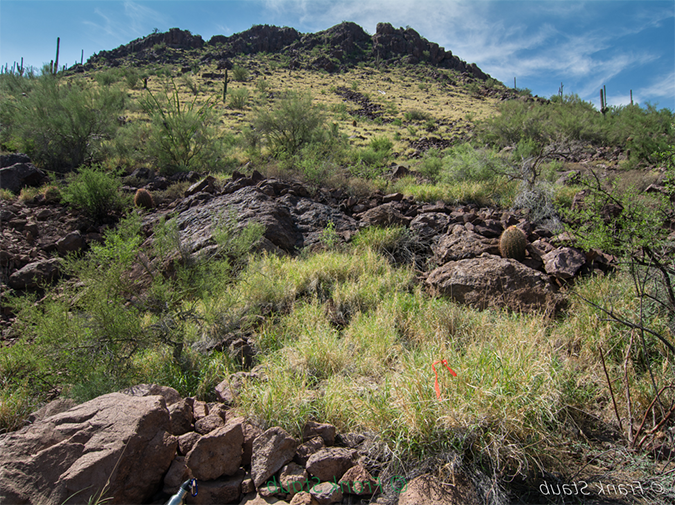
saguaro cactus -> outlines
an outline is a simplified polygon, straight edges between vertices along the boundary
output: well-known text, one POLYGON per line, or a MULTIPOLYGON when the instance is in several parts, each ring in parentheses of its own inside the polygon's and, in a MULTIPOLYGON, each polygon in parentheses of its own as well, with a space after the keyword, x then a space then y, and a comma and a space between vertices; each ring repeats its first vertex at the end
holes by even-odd
POLYGON ((58 72, 59 48, 60 50, 60 37, 57 37, 57 41, 56 54, 55 62, 53 67, 54 71, 54 74, 57 74, 58 72))

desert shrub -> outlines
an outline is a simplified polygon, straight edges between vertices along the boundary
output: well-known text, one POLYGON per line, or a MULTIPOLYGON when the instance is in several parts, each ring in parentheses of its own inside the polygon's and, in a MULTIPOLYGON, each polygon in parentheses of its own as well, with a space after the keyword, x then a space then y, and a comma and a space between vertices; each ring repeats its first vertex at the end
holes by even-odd
POLYGON ((324 140, 328 132, 325 126, 325 118, 320 108, 313 105, 311 96, 289 92, 280 100, 274 109, 270 110, 258 109, 255 113, 253 120, 253 125, 255 129, 267 142, 269 148, 274 156, 293 155, 306 145, 324 140))
POLYGON ((123 79, 124 77, 123 72, 119 69, 110 69, 106 70, 101 70, 95 73, 94 80, 101 86, 109 86, 123 79))
POLYGON ((229 94, 229 104, 231 108, 238 109, 243 109, 246 105, 249 98, 249 94, 247 88, 239 88, 232 90, 229 94))
POLYGON ((433 119, 431 115, 428 112, 417 109, 412 109, 412 110, 405 112, 404 115, 405 120, 410 121, 427 121, 433 119))
POLYGON ((62 190, 63 201, 88 213, 93 219, 100 220, 110 212, 120 211, 124 206, 124 200, 118 190, 121 184, 118 178, 97 166, 88 168, 84 167, 76 174, 71 174, 68 178, 68 183, 62 190))
POLYGON ((393 147, 393 143, 388 137, 384 136, 376 136, 371 140, 369 144, 370 148, 377 152, 385 153, 389 154, 393 147))
POLYGON ((442 157, 437 149, 429 149, 424 155, 420 164, 417 170, 423 175, 433 181, 438 180, 439 175, 443 167, 442 157))
POLYGON ((96 161, 101 155, 104 142, 114 135, 118 127, 117 117, 124 107, 125 95, 120 91, 111 87, 96 89, 84 87, 78 83, 66 83, 50 75, 45 75, 36 80, 30 93, 13 97, 9 100, 3 100, 1 117, 3 121, 2 135, 5 142, 9 142, 18 150, 25 152, 38 164, 49 169, 59 171, 68 170, 89 162, 96 161))
POLYGON ((446 154, 443 159, 443 168, 440 174, 440 180, 444 182, 463 181, 488 181, 493 180, 501 176, 503 172, 507 167, 507 162, 503 159, 495 152, 489 149, 474 149, 470 144, 466 143, 452 148, 446 154))
POLYGON ((249 76, 248 70, 244 67, 238 65, 234 65, 232 72, 232 78, 236 81, 240 82, 244 82, 248 80, 249 76))
POLYGON ((195 98, 190 103, 181 103, 175 83, 172 91, 161 96, 153 94, 148 90, 140 105, 152 119, 149 141, 145 145, 146 153, 157 162, 164 173, 173 173, 179 171, 198 170, 210 167, 215 163, 218 153, 218 147, 213 127, 213 102, 209 100, 198 106, 195 98))

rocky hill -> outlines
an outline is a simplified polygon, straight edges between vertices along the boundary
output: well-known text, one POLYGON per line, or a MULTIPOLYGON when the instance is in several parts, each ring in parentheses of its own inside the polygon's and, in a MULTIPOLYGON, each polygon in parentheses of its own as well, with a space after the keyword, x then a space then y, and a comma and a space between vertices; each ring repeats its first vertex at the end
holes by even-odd
POLYGON ((263 25, 254 26, 250 29, 230 36, 214 35, 208 42, 186 30, 175 28, 163 33, 154 33, 109 51, 102 51, 89 58, 86 68, 92 68, 96 65, 103 64, 116 66, 124 62, 138 64, 158 62, 191 65, 187 51, 201 49, 199 56, 200 65, 222 60, 224 66, 228 66, 228 60, 237 55, 254 55, 260 53, 277 53, 290 57, 290 67, 296 69, 305 68, 322 69, 329 72, 337 72, 353 66, 360 62, 372 63, 379 62, 388 65, 403 63, 414 65, 423 62, 431 66, 464 72, 484 81, 490 77, 474 64, 469 64, 437 44, 422 37, 412 28, 394 28, 390 23, 378 23, 375 34, 371 36, 354 22, 344 22, 326 30, 315 33, 303 34, 292 28, 263 25), (180 49, 185 51, 183 55, 166 53, 166 48, 180 49))

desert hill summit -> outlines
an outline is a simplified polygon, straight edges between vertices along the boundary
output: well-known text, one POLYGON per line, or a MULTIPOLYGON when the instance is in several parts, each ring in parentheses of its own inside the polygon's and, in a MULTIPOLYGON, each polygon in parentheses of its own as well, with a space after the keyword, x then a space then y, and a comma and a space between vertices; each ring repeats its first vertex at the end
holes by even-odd
POLYGON ((189 53, 167 53, 166 48, 189 50, 206 49, 200 58, 200 63, 222 62, 223 68, 228 68, 228 59, 240 54, 253 55, 260 53, 275 53, 288 56, 291 69, 307 68, 320 69, 330 72, 343 71, 361 62, 392 64, 402 63, 415 64, 423 62, 436 67, 468 73, 476 79, 487 80, 490 76, 486 74, 474 63, 469 64, 437 44, 422 37, 411 27, 395 29, 390 23, 378 23, 375 34, 371 36, 354 22, 343 22, 326 30, 315 33, 303 34, 293 28, 264 25, 256 25, 248 30, 228 36, 215 35, 206 43, 200 35, 192 35, 190 31, 173 28, 167 32, 151 34, 109 51, 102 51, 90 58, 87 63, 92 69, 94 64, 106 62, 113 65, 125 62, 141 64, 154 62, 191 65, 189 53))

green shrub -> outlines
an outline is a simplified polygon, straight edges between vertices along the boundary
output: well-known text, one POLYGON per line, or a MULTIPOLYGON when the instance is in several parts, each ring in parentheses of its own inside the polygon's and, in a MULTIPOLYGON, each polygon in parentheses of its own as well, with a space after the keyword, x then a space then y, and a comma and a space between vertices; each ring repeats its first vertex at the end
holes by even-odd
POLYGON ((466 143, 452 148, 448 151, 443 159, 443 169, 440 175, 440 180, 444 182, 463 181, 490 181, 495 179, 501 177, 508 165, 506 161, 499 157, 494 151, 487 149, 474 149, 470 144, 466 143))
POLYGON ((235 81, 242 82, 246 82, 249 78, 249 73, 247 69, 239 65, 235 65, 232 70, 232 76, 235 81))
POLYGON ((376 136, 370 141, 369 146, 376 152, 388 154, 390 153, 393 147, 393 143, 388 137, 384 136, 376 136))
POLYGON ((410 121, 427 121, 433 119, 431 115, 427 112, 416 109, 411 110, 404 113, 405 120, 410 121))
POLYGON ((0 106, 0 117, 3 121, 2 140, 10 143, 18 150, 25 152, 38 164, 48 169, 58 171, 70 170, 83 164, 99 160, 102 154, 105 141, 114 136, 119 125, 117 119, 125 104, 125 94, 111 87, 96 89, 83 87, 83 83, 63 82, 50 75, 44 75, 33 83, 30 92, 3 100, 0 106))
POLYGON ((238 88, 230 91, 229 96, 229 104, 231 108, 238 109, 243 109, 246 105, 249 98, 249 94, 247 88, 238 88))
POLYGON ((110 69, 108 70, 101 70, 95 73, 94 78, 100 86, 109 86, 119 81, 123 78, 123 74, 121 70, 117 69, 110 69))
POLYGON ((438 149, 429 149, 424 155, 421 163, 418 168, 418 171, 424 176, 434 181, 437 181, 443 167, 443 161, 438 149))
POLYGON ((288 92, 278 103, 274 109, 270 110, 258 109, 255 113, 253 120, 253 125, 258 134, 265 138, 268 146, 274 156, 293 155, 306 145, 325 140, 328 131, 325 126, 325 118, 320 108, 313 105, 311 96, 288 92))
POLYGON ((118 178, 96 166, 89 168, 83 168, 76 174, 71 174, 68 179, 68 184, 62 189, 62 197, 65 202, 86 212, 94 219, 100 220, 110 212, 120 211, 124 206, 124 200, 118 190, 121 184, 118 178))
POLYGON ((181 103, 175 84, 172 93, 166 92, 164 96, 156 96, 148 90, 140 105, 150 116, 152 120, 150 137, 144 146, 148 155, 158 163, 163 173, 173 173, 178 171, 199 170, 213 166, 216 162, 218 154, 218 147, 213 129, 213 101, 209 100, 198 106, 196 96, 191 103, 181 103))

